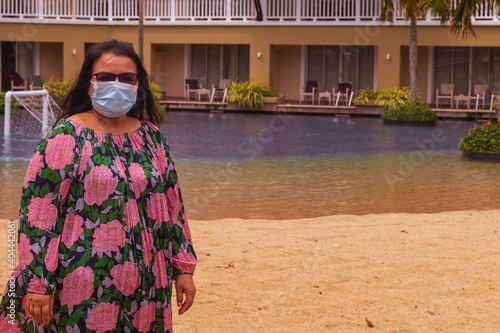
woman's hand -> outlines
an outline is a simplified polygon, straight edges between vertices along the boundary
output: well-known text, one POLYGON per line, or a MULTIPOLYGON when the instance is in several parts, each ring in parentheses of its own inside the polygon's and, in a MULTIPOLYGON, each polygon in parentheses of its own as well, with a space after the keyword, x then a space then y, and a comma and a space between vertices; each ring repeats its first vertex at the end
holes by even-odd
POLYGON ((53 316, 54 295, 46 295, 28 292, 26 296, 26 307, 28 312, 35 320, 35 321, 43 326, 48 323, 49 323, 53 316))
POLYGON ((175 284, 177 300, 177 305, 180 309, 178 310, 178 314, 180 315, 187 311, 192 305, 194 301, 194 297, 196 292, 196 288, 194 284, 192 275, 188 274, 181 274, 176 277, 176 282, 175 284), (186 296, 183 304, 183 297, 184 293, 186 296))

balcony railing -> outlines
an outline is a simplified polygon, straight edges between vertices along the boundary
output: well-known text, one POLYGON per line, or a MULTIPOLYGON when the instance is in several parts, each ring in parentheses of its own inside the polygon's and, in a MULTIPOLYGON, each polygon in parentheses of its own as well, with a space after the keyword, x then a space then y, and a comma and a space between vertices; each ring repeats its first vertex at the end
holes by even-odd
MULTIPOLYGON (((168 25, 173 24, 200 25, 204 24, 219 25, 232 25, 236 24, 255 25, 371 25, 380 24, 378 20, 384 0, 260 0, 263 13, 263 22, 257 22, 254 0, 144 0, 146 24, 160 24, 168 25)), ((112 23, 137 24, 138 17, 137 0, 0 0, 0 22, 22 22, 27 19, 42 21, 46 23, 85 23, 90 20, 95 23, 108 24, 112 23)), ((476 13, 474 17, 475 24, 498 24, 497 8, 484 5, 476 13)), ((440 20, 428 14, 420 18, 421 24, 438 25, 440 20)), ((398 9, 394 24, 408 24, 404 19, 404 11, 398 9)))

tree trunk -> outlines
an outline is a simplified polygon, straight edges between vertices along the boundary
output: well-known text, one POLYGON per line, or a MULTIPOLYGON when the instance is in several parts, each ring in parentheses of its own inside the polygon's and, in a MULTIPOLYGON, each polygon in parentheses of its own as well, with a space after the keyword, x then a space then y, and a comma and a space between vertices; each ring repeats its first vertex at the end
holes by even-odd
POLYGON ((139 0, 138 3, 138 14, 139 18, 138 25, 138 55, 142 63, 143 61, 143 52, 144 32, 144 9, 143 0, 139 0))
POLYGON ((414 105, 416 101, 417 87, 417 19, 415 14, 411 19, 410 24, 410 40, 409 51, 410 73, 410 91, 411 95, 410 100, 410 104, 414 105))

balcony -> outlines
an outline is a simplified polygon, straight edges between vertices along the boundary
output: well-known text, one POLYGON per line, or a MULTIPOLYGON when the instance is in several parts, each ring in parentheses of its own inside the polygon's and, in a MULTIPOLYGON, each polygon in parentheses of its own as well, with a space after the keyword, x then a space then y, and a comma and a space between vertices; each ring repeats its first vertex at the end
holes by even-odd
MULTIPOLYGON (((295 26, 308 25, 380 25, 378 19, 384 0, 261 0, 263 22, 256 21, 257 13, 253 0, 144 0, 146 25, 291 25, 295 26)), ((89 24, 113 24, 136 25, 138 20, 137 0, 0 0, 0 22, 23 23, 28 21, 52 24, 89 24)), ((483 5, 473 18, 475 25, 498 25, 497 9, 483 5)), ((439 19, 431 16, 430 13, 420 18, 419 25, 440 25, 439 19)), ((394 25, 407 25, 402 9, 397 11, 394 25)))

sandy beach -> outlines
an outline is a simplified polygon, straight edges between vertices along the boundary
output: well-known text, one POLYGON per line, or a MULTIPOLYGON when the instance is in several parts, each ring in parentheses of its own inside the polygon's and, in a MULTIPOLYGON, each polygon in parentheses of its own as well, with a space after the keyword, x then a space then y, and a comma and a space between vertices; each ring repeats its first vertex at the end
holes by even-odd
MULTIPOLYGON (((252 220, 230 219, 207 221, 190 220, 191 228, 199 262, 195 278, 198 290, 194 307, 181 317, 174 313, 174 332, 383 332, 387 333, 420 332, 500 332, 500 318, 500 210, 450 212, 435 214, 390 214, 355 216, 348 215, 296 220, 252 220), (366 318, 374 326, 369 328, 366 318)), ((5 286, 7 266, 7 220, 0 220, 0 249, 4 262, 1 266, 2 291, 5 286)))

